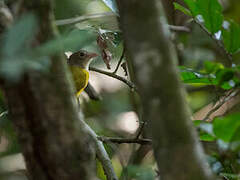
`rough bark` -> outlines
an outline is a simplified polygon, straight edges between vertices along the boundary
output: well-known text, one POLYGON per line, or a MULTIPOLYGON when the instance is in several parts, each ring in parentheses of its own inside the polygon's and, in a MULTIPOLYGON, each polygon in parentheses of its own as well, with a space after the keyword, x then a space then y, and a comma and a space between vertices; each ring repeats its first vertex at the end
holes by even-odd
POLYGON ((177 73, 177 69, 175 64, 177 60, 173 46, 170 43, 170 34, 167 28, 161 2, 157 0, 150 1, 146 0, 139 2, 135 0, 119 0, 118 4, 120 12, 120 17, 121 27, 123 31, 126 45, 134 70, 139 91, 143 104, 143 120, 149 121, 148 131, 153 139, 153 146, 155 158, 159 168, 160 176, 162 180, 210 180, 214 179, 209 171, 200 145, 197 140, 196 134, 193 129, 188 110, 177 73))
MULTIPOLYGON (((38 180, 90 180, 95 179, 95 156, 90 137, 86 132, 86 129, 80 125, 78 112, 73 91, 67 71, 63 56, 56 55, 51 57, 51 66, 48 72, 44 72, 30 71, 26 72, 19 82, 13 85, 5 81, 5 91, 11 118, 15 126, 19 139, 22 150, 31 179, 38 180)), ((37 17, 39 24, 39 29, 33 46, 38 46, 47 41, 54 38, 56 34, 52 22, 53 19, 51 1, 47 0, 39 0, 35 1, 23 0, 21 6, 19 16, 24 13, 32 12, 37 17)))

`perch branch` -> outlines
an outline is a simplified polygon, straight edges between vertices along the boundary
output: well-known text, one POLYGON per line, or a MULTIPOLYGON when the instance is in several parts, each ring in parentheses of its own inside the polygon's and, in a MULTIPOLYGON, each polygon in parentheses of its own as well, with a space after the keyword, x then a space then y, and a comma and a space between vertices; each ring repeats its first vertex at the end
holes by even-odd
POLYGON ((126 79, 111 72, 104 71, 96 68, 90 67, 89 66, 89 70, 92 71, 93 71, 106 75, 119 80, 126 84, 133 90, 137 92, 138 91, 136 85, 132 82, 126 79))

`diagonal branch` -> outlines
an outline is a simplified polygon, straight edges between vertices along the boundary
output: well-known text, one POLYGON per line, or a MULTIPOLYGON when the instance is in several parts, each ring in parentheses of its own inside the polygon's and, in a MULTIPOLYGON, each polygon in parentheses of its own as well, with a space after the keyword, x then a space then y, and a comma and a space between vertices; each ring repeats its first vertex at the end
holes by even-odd
POLYGON ((222 52, 223 54, 229 62, 231 65, 233 60, 232 57, 232 55, 228 52, 227 51, 224 47, 224 46, 221 40, 219 40, 213 35, 215 34, 212 34, 205 28, 203 24, 202 24, 198 21, 195 19, 193 19, 194 23, 195 23, 208 35, 216 44, 220 50, 221 54, 222 52))
POLYGON ((126 79, 111 72, 109 72, 95 68, 91 67, 88 68, 90 69, 88 70, 93 71, 106 75, 119 80, 126 84, 133 90, 137 92, 138 91, 136 85, 132 82, 126 79))

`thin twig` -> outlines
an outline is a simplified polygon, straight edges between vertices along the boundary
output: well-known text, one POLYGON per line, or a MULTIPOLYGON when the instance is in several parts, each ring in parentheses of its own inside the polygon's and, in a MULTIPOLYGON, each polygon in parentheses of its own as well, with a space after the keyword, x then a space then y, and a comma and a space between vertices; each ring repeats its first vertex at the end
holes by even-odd
POLYGON ((194 22, 198 25, 199 25, 199 26, 210 38, 214 40, 214 41, 217 45, 221 51, 219 52, 222 52, 231 65, 232 65, 232 55, 228 52, 227 51, 224 47, 223 42, 217 39, 216 39, 215 35, 210 33, 204 26, 204 25, 199 22, 195 19, 194 18, 194 22))
POLYGON ((56 25, 59 26, 73 24, 82 22, 92 19, 100 18, 105 17, 117 17, 116 14, 115 14, 111 12, 105 12, 103 13, 98 13, 94 14, 86 15, 81 16, 67 19, 57 20, 55 22, 56 25))
POLYGON ((119 60, 115 70, 114 69, 113 74, 117 74, 115 73, 117 72, 120 65, 124 57, 125 53, 125 47, 123 47, 122 55, 121 56, 119 60))
POLYGON ((240 91, 233 91, 235 92, 230 92, 230 94, 225 96, 222 100, 218 101, 218 103, 214 108, 210 110, 202 120, 205 121, 207 121, 211 115, 215 112, 224 104, 232 98, 236 96, 238 94, 239 94, 240 91))
POLYGON ((89 66, 89 70, 97 72, 111 77, 119 80, 126 84, 133 90, 137 92, 138 91, 136 85, 132 82, 126 79, 111 72, 104 71, 96 68, 90 67, 89 66))
POLYGON ((136 134, 137 134, 135 138, 135 139, 139 139, 140 135, 141 135, 143 130, 146 123, 146 121, 142 121, 144 122, 140 123, 140 125, 138 129, 136 134))
POLYGON ((180 32, 184 32, 189 33, 190 31, 190 29, 188 27, 184 26, 178 26, 172 25, 168 25, 169 29, 172 31, 180 32))
POLYGON ((120 144, 124 143, 133 144, 133 143, 137 144, 146 145, 150 145, 152 144, 152 140, 150 139, 137 139, 133 138, 135 139, 129 138, 119 138, 103 137, 102 136, 97 138, 104 143, 115 143, 120 144))

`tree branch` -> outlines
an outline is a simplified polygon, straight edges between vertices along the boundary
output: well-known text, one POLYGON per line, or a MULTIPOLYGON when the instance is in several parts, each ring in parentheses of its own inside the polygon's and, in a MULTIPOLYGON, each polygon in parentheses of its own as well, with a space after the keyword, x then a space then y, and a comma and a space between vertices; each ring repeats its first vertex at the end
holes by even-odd
POLYGON ((168 25, 169 29, 172 31, 180 32, 184 32, 189 33, 190 31, 190 29, 188 27, 184 26, 169 25, 168 25))
POLYGON ((90 67, 89 66, 89 70, 92 71, 93 71, 106 75, 119 80, 126 84, 127 85, 133 90, 137 92, 138 91, 137 88, 134 83, 126 79, 111 72, 104 71, 96 68, 90 67))
POLYGON ((67 19, 57 20, 55 22, 56 25, 59 26, 67 25, 72 24, 78 23, 93 19, 105 17, 116 17, 116 14, 115 14, 111 12, 105 12, 103 13, 98 13, 94 14, 86 15, 81 16, 67 19))
MULTIPOLYGON (((117 15, 115 13, 109 12, 105 12, 103 13, 98 13, 86 15, 84 15, 72 18, 57 20, 55 22, 56 25, 59 26, 74 24, 83 22, 88 20, 100 18, 107 17, 113 17, 117 18, 117 15)), ((169 29, 173 31, 180 32, 190 32, 190 30, 189 28, 184 26, 168 25, 169 29)))
POLYGON ((115 143, 120 144, 125 143, 132 144, 134 143, 144 145, 150 145, 152 144, 152 140, 148 139, 137 139, 133 138, 135 139, 131 138, 117 138, 105 137, 99 136, 98 139, 104 143, 115 143))
POLYGON ((199 22, 195 19, 193 19, 194 23, 195 23, 208 35, 216 44, 220 50, 221 53, 225 56, 228 61, 229 61, 230 65, 232 65, 232 55, 229 53, 227 51, 224 47, 224 46, 221 40, 216 39, 215 35, 210 33, 204 26, 204 25, 199 22))
MULTIPOLYGON (((118 180, 117 176, 114 171, 114 169, 112 165, 112 163, 104 147, 102 142, 100 141, 99 141, 98 137, 94 131, 83 121, 81 121, 82 126, 87 130, 87 132, 92 138, 95 144, 97 157, 101 163, 103 167, 104 172, 107 178, 107 180, 118 180)), ((80 114, 81 116, 81 111, 80 114)))

